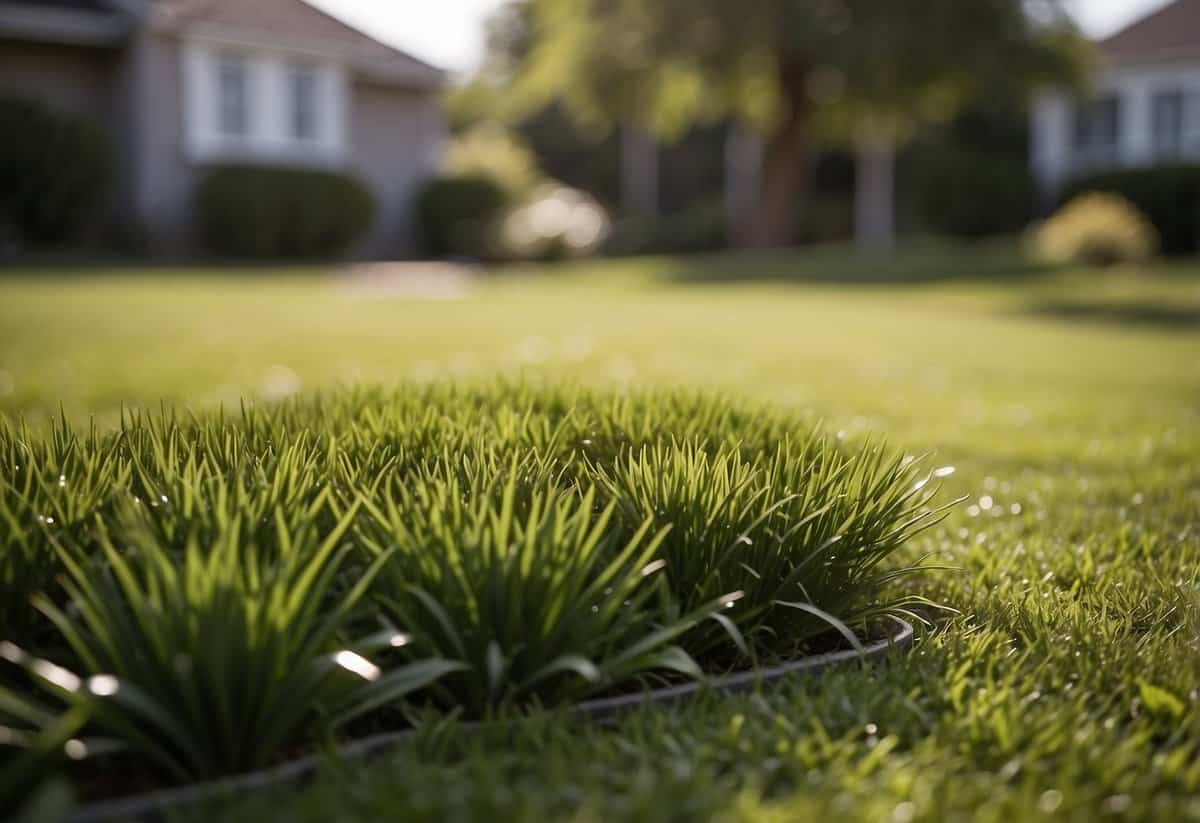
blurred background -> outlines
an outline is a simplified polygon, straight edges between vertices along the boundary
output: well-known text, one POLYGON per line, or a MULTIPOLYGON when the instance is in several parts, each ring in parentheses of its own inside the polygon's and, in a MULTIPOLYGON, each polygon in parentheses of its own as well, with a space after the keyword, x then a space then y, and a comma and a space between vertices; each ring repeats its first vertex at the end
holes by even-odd
POLYGON ((1105 241, 1078 236, 1041 238, 1040 252, 1054 258, 1195 253, 1200 215, 1200 4, 1195 0, 940 0, 915 6, 865 0, 687 0, 460 0, 427 7, 362 0, 0 0, 0 248, 6 260, 64 250, 176 259, 451 259, 501 261, 844 243, 884 254, 906 237, 1013 237, 1086 192, 1105 192, 1058 234, 1115 234, 1105 241))
MULTIPOLYGON (((922 0, 443 0, 437 4, 341 0, 0 0, 0 407, 10 411, 114 414, 123 403, 230 402, 334 385, 529 370, 602 380, 707 383, 814 404, 816 385, 840 412, 874 406, 880 380, 899 390, 969 395, 981 352, 1008 349, 1013 386, 1034 379, 1031 361, 1049 349, 1084 376, 1118 368, 1105 387, 1122 398, 1151 361, 1186 389, 1200 313, 1200 0, 922 0), (941 357, 950 373, 917 365, 941 357)), ((1063 385, 1057 372, 1045 374, 1047 400, 1063 385)))

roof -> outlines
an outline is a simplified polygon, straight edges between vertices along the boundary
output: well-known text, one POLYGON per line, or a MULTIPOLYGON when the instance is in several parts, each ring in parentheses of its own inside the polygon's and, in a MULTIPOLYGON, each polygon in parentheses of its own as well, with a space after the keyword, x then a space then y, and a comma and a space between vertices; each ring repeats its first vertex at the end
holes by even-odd
POLYGON ((1159 10, 1139 19, 1130 25, 1100 42, 1099 47, 1106 56, 1119 60, 1181 56, 1200 55, 1200 0, 1175 0, 1159 10))
POLYGON ((345 59, 361 74, 379 82, 433 89, 441 85, 445 76, 442 71, 347 24, 301 0, 156 0, 151 5, 151 24, 159 30, 266 45, 277 43, 319 51, 333 51, 345 59))

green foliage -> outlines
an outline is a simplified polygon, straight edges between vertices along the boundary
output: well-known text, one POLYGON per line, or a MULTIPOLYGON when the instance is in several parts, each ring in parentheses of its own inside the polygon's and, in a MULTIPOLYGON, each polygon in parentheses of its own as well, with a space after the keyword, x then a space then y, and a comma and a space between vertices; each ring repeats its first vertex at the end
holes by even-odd
POLYGON ((943 146, 930 150, 918 159, 914 177, 918 213, 924 225, 934 232, 952 237, 971 238, 1018 233, 1026 226, 1031 216, 1035 197, 1035 189, 1026 158, 1019 154, 1002 154, 943 146))
POLYGON ((499 383, 470 390, 449 387, 346 393, 243 413, 240 418, 130 415, 117 432, 80 438, 64 423, 43 438, 6 423, 0 431, 5 456, 23 463, 0 497, 12 524, 2 599, 14 617, 5 627, 6 682, 26 681, 170 781, 206 778, 257 768, 365 714, 402 707, 406 696, 476 715, 537 703, 560 705, 597 690, 631 689, 666 671, 690 677, 751 661, 746 635, 759 653, 785 656, 829 624, 848 634, 879 613, 905 613, 913 598, 879 599, 879 587, 908 568, 876 569, 928 515, 929 495, 910 491, 915 469, 872 448, 855 461, 815 434, 794 452, 787 443, 795 421, 695 395, 653 394, 631 398, 499 383), (22 526, 32 511, 45 511, 35 529, 22 526))
POLYGON ((38 605, 52 621, 84 677, 36 659, 10 644, 2 656, 26 669, 39 685, 74 709, 90 709, 94 726, 112 735, 173 780, 209 778, 267 765, 286 747, 304 739, 318 721, 333 729, 377 706, 396 701, 456 667, 438 660, 423 660, 385 674, 364 656, 395 645, 395 633, 374 636, 339 650, 338 635, 378 569, 378 563, 365 570, 349 590, 335 595, 332 589, 350 548, 339 544, 345 522, 318 543, 311 524, 289 533, 278 509, 279 543, 269 547, 244 542, 236 519, 214 545, 203 544, 193 535, 174 552, 140 531, 137 525, 122 527, 122 551, 103 533, 100 557, 91 563, 62 548, 69 613, 43 598, 38 605))
POLYGON ((489 177, 503 185, 515 199, 529 194, 543 180, 536 157, 519 135, 495 121, 485 121, 454 137, 446 151, 446 168, 452 177, 489 177))
POLYGON ((514 204, 514 197, 503 184, 488 175, 473 174, 438 178, 428 181, 417 195, 414 208, 417 227, 423 252, 438 257, 462 255, 487 259, 495 255, 497 224, 507 208, 514 204))
POLYGON ((1153 256, 1159 248, 1159 237, 1153 225, 1131 204, 1119 196, 1103 193, 1091 193, 1077 197, 1040 225, 1034 226, 1031 231, 1032 244, 1036 254, 1049 261, 1090 265, 1106 265, 1141 262, 1153 256))
POLYGON ((374 196, 361 181, 347 174, 321 170, 245 165, 227 165, 214 168, 203 177, 196 192, 196 206, 204 242, 211 251, 223 255, 247 258, 316 258, 336 256, 347 251, 371 226, 375 212, 374 196))
POLYGON ((107 136, 97 128, 79 119, 56 113, 34 99, 0 96, 0 242, 5 232, 11 232, 17 241, 30 246, 59 246, 76 241, 95 218, 112 181, 113 171, 112 151, 107 136))
MULTIPOLYGON (((668 584, 681 610, 688 611, 710 602, 722 602, 741 635, 758 651, 787 657, 808 638, 849 622, 859 625, 884 612, 912 614, 908 608, 922 601, 881 602, 878 595, 886 583, 917 570, 881 566, 881 562, 935 519, 939 512, 928 507, 936 492, 925 485, 933 477, 916 463, 870 445, 855 455, 843 455, 815 436, 796 443, 786 439, 770 451, 747 456, 737 446, 704 450, 693 444, 658 444, 620 457, 611 469, 597 468, 603 487, 616 505, 628 530, 648 521, 668 530, 661 545, 668 584)), ((719 632, 689 634, 689 651, 705 652, 719 632)))
POLYGON ((1101 192, 1113 194, 1125 199, 1145 215, 1160 236, 1162 252, 1169 255, 1188 255, 1200 251, 1200 165, 1163 165, 1154 167, 1107 172, 1085 176, 1071 182, 1062 193, 1060 202, 1067 203, 1081 195, 1091 192, 1101 192))
POLYGON ((605 246, 606 252, 617 255, 670 254, 700 253, 720 250, 728 244, 727 229, 724 211, 720 203, 694 205, 679 213, 650 218, 628 217, 617 222, 605 246))
POLYGON ((529 478, 540 473, 536 466, 515 462, 506 467, 484 463, 469 481, 458 480, 454 466, 439 460, 414 483, 396 482, 384 491, 382 504, 362 528, 364 543, 375 551, 395 550, 375 593, 386 611, 416 636, 415 649, 467 662, 469 669, 442 682, 437 690, 441 700, 477 715, 491 708, 535 699, 553 706, 656 670, 675 670, 692 677, 700 674, 696 663, 673 644, 702 614, 670 618, 658 605, 663 593, 658 590, 655 560, 665 528, 655 535, 646 524, 632 531, 627 543, 609 526, 611 506, 596 514, 595 495, 529 478))
POLYGON ((1018 0, 940 0, 912 7, 876 0, 831 4, 762 0, 733 4, 720 0, 657 0, 650 2, 583 0, 528 0, 503 13, 504 25, 495 28, 491 45, 499 75, 513 78, 511 93, 515 109, 533 112, 560 97, 580 119, 608 123, 632 119, 653 125, 663 134, 678 135, 694 124, 729 116, 765 125, 789 109, 819 109, 827 131, 845 134, 865 118, 899 128, 924 119, 945 119, 973 96, 1074 74, 1080 48, 1062 15, 1049 25, 1034 23, 1018 0))

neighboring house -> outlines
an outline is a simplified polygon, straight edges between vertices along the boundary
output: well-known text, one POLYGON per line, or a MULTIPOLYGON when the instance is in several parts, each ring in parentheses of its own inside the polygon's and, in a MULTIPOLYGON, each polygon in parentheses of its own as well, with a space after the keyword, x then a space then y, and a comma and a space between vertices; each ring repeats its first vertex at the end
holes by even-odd
POLYGON ((375 225, 357 253, 377 257, 403 254, 411 249, 410 204, 415 188, 439 167, 444 129, 436 98, 445 77, 440 71, 371 38, 299 0, 0 0, 0 93, 24 94, 106 126, 118 151, 119 186, 114 202, 115 218, 146 238, 155 252, 185 253, 197 247, 192 213, 193 192, 202 170, 215 163, 232 161, 339 169, 357 176, 370 186, 378 203, 375 225))
POLYGON ((1043 94, 1035 104, 1032 119, 1032 160, 1034 173, 1044 196, 1050 200, 1064 183, 1084 173, 1110 169, 1142 167, 1173 162, 1200 162, 1200 0, 1178 0, 1098 43, 1102 61, 1087 97, 1079 99, 1057 91, 1043 94))

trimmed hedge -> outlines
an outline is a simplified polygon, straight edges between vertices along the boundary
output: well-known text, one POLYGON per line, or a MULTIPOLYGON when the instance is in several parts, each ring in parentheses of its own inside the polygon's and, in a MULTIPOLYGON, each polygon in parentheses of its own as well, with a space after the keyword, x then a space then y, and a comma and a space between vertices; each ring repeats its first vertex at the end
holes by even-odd
POLYGON ((197 189, 197 211, 205 244, 210 251, 227 256, 250 258, 310 258, 335 256, 344 252, 365 234, 375 215, 375 203, 369 189, 357 178, 333 171, 249 165, 222 165, 209 170, 197 189))
POLYGON ((1163 165, 1148 168, 1123 170, 1089 175, 1076 179, 1065 188, 1060 197, 1060 203, 1066 203, 1087 192, 1104 192, 1119 195, 1131 203, 1149 219, 1159 233, 1162 252, 1168 255, 1185 255, 1200 252, 1200 165, 1163 165))
POLYGON ((79 239, 92 222, 109 189, 113 174, 112 150, 108 138, 100 129, 81 119, 60 114, 32 99, 0 96, 0 236, 8 232, 20 245, 40 247, 60 246, 79 239))
POLYGON ((1019 232, 1030 221, 1036 196, 1035 187, 1027 159, 1018 152, 998 153, 951 146, 943 146, 922 152, 916 163, 916 207, 922 223, 936 233, 959 238, 975 238, 1019 232))
POLYGON ((483 173, 435 178, 426 183, 416 197, 415 214, 422 252, 434 257, 458 256, 491 257, 496 223, 508 208, 514 204, 512 195, 500 182, 483 173))

